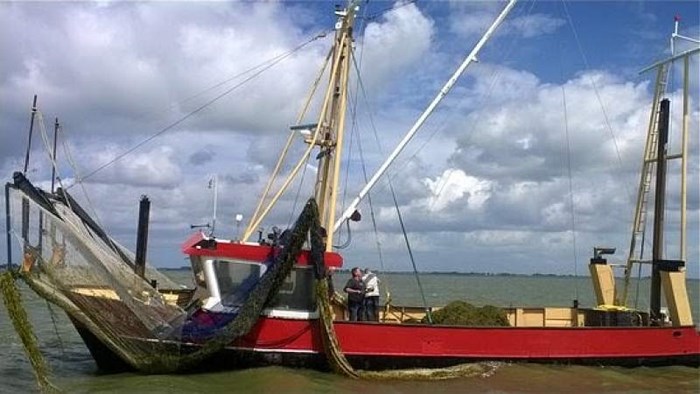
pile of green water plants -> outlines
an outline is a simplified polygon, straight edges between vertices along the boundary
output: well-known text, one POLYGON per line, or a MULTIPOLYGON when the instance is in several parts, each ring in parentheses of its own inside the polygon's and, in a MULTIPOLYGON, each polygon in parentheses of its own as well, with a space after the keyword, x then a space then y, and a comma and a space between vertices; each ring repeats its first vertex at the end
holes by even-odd
MULTIPOLYGON (((431 316, 433 324, 446 325, 473 326, 510 326, 506 313, 503 309, 489 305, 478 307, 463 301, 452 301, 444 307, 432 313, 431 316)), ((430 323, 427 316, 423 318, 422 323, 430 323)))

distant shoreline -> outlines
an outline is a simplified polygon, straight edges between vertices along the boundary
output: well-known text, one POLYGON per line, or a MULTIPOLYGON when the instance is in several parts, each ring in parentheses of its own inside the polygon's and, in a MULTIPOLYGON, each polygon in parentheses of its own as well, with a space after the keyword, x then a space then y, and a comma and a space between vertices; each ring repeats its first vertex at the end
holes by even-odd
MULTIPOLYGON (((463 272, 453 271, 421 271, 420 274, 441 275, 479 276, 501 276, 508 277, 513 276, 540 277, 575 277, 575 275, 561 274, 544 274, 540 273, 528 274, 500 273, 463 272)), ((183 266, 176 268, 169 267, 165 268, 156 268, 161 271, 190 271, 192 267, 186 266, 183 266)), ((414 273, 410 271, 376 271, 388 274, 399 275, 413 275, 414 273)), ((336 272, 350 272, 351 269, 337 269, 336 272)), ((583 278, 588 276, 579 276, 583 278)))
MULTIPOLYGON (((507 273, 494 273, 472 272, 444 271, 420 271, 421 275, 461 276, 484 277, 525 277, 562 278, 588 278, 591 276, 585 275, 561 274, 549 274, 537 273, 529 274, 507 273)), ((158 271, 175 272, 189 272, 192 268, 189 266, 182 266, 180 267, 155 267, 158 271)), ((397 275, 414 275, 414 273, 410 271, 377 271, 378 273, 397 275)), ((9 266, 8 264, 0 264, 0 273, 8 270, 9 266)), ((351 269, 337 269, 336 273, 349 273, 351 269)), ((688 277, 687 280, 700 280, 700 278, 696 278, 688 277)), ((640 279, 649 279, 649 276, 645 276, 640 279)), ((616 278, 621 279, 621 277, 616 278)))
MULTIPOLYGON (((581 278, 588 278, 591 277, 587 275, 559 274, 549 274, 537 273, 529 274, 507 273, 494 273, 472 272, 444 271, 421 271, 420 275, 434 275, 451 276, 455 275, 462 276, 485 277, 553 277, 572 278, 576 277, 581 278)), ((170 267, 164 268, 157 268, 158 270, 171 272, 176 271, 190 271, 192 267, 186 266, 175 268, 170 267)), ((410 271, 380 271, 376 270, 375 272, 379 272, 387 274, 398 275, 414 275, 414 273, 410 271)), ((349 273, 351 269, 337 269, 335 273, 349 273)), ((646 276, 641 279, 649 279, 649 276, 646 276)), ((689 278, 687 279, 697 280, 693 278, 689 278)))

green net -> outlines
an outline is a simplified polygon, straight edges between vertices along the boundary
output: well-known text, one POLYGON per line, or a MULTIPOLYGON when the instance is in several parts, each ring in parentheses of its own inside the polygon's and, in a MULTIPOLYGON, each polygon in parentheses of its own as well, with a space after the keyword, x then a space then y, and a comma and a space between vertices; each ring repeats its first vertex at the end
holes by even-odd
MULTIPOLYGON (((134 369, 147 373, 166 373, 190 369, 249 331, 257 321, 266 304, 277 292, 290 272, 307 238, 308 229, 317 209, 314 200, 309 201, 293 228, 290 239, 241 305, 235 318, 204 340, 195 343, 183 338, 183 330, 191 313, 175 303, 167 301, 164 295, 149 283, 154 279, 161 288, 179 289, 176 284, 147 264, 145 279, 137 275, 124 259, 132 256, 112 240, 104 238, 99 228, 92 226, 81 216, 72 199, 42 193, 36 189, 11 188, 10 198, 12 225, 11 230, 24 251, 21 276, 36 293, 60 307, 78 324, 88 331, 120 359, 134 369)), ((40 362, 34 367, 39 375, 46 375, 40 362)))
MULTIPOLYGON (((133 256, 110 239, 106 238, 95 225, 91 225, 79 214, 74 201, 46 194, 38 195, 13 187, 10 202, 14 212, 12 230, 24 251, 21 277, 39 295, 62 308, 76 324, 93 336, 112 353, 131 368, 146 373, 182 372, 198 366, 204 360, 251 330, 258 320, 263 309, 272 303, 296 262, 304 244, 310 240, 310 261, 314 264, 316 281, 315 291, 325 355, 332 370, 347 377, 358 379, 441 379, 486 375, 496 367, 487 363, 465 364, 445 368, 397 370, 375 372, 355 369, 345 356, 341 345, 336 337, 329 295, 329 277, 325 276, 324 255, 325 248, 315 200, 309 200, 276 257, 248 294, 235 317, 204 340, 194 343, 184 335, 184 328, 191 313, 177 303, 167 301, 162 293, 148 283, 154 279, 163 287, 177 285, 151 267, 146 268, 146 280, 136 274, 128 262, 133 256)), ((43 363, 25 313, 11 313, 36 372, 41 387, 50 387, 47 368, 43 363)), ((4 277, 2 284, 8 309, 21 310, 21 304, 13 294, 14 284, 10 277, 4 277)), ((440 319, 440 312, 433 315, 440 319)))

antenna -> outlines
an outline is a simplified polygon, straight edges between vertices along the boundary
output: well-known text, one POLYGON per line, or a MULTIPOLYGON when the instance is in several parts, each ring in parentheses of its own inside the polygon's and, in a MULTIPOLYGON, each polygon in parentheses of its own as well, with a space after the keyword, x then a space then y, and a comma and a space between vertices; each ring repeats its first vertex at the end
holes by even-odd
POLYGON ((243 219, 243 215, 241 214, 237 214, 235 215, 236 229, 236 240, 240 241, 240 225, 243 219))
POLYGON ((218 177, 215 173, 209 181, 208 188, 213 189, 213 210, 212 223, 211 227, 210 236, 214 234, 216 224, 218 197, 218 177))
POLYGON ((671 48, 671 55, 674 56, 675 54, 675 43, 676 39, 680 39, 692 42, 693 43, 700 44, 700 40, 685 36, 678 33, 679 28, 679 24, 681 19, 680 15, 674 15, 674 31, 671 36, 670 42, 671 48))

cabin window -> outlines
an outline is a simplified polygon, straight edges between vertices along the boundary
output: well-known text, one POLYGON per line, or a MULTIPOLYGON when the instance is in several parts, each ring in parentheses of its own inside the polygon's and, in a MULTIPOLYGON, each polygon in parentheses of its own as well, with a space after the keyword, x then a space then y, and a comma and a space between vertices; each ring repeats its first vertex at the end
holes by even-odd
POLYGON ((315 284, 315 279, 313 273, 313 269, 309 267, 295 267, 285 281, 271 304, 272 308, 279 309, 313 311, 316 307, 314 292, 315 284))
POLYGON ((207 288, 206 282, 201 259, 199 256, 191 256, 190 260, 191 262, 192 271, 194 276, 194 280, 196 287, 200 287, 207 288))
POLYGON ((250 291, 258 284, 261 274, 261 265, 245 262, 237 261, 235 262, 231 261, 215 260, 213 264, 216 275, 223 306, 233 307, 242 305, 245 301, 250 291))
MULTIPOLYGON (((213 265, 216 274, 222 305, 229 307, 236 307, 241 306, 258 283, 266 268, 264 265, 243 261, 221 260, 214 260, 213 265)), ((278 293, 270 304, 270 308, 277 309, 311 311, 315 310, 316 306, 314 292, 314 280, 313 269, 306 267, 295 267, 283 283, 278 293)))

